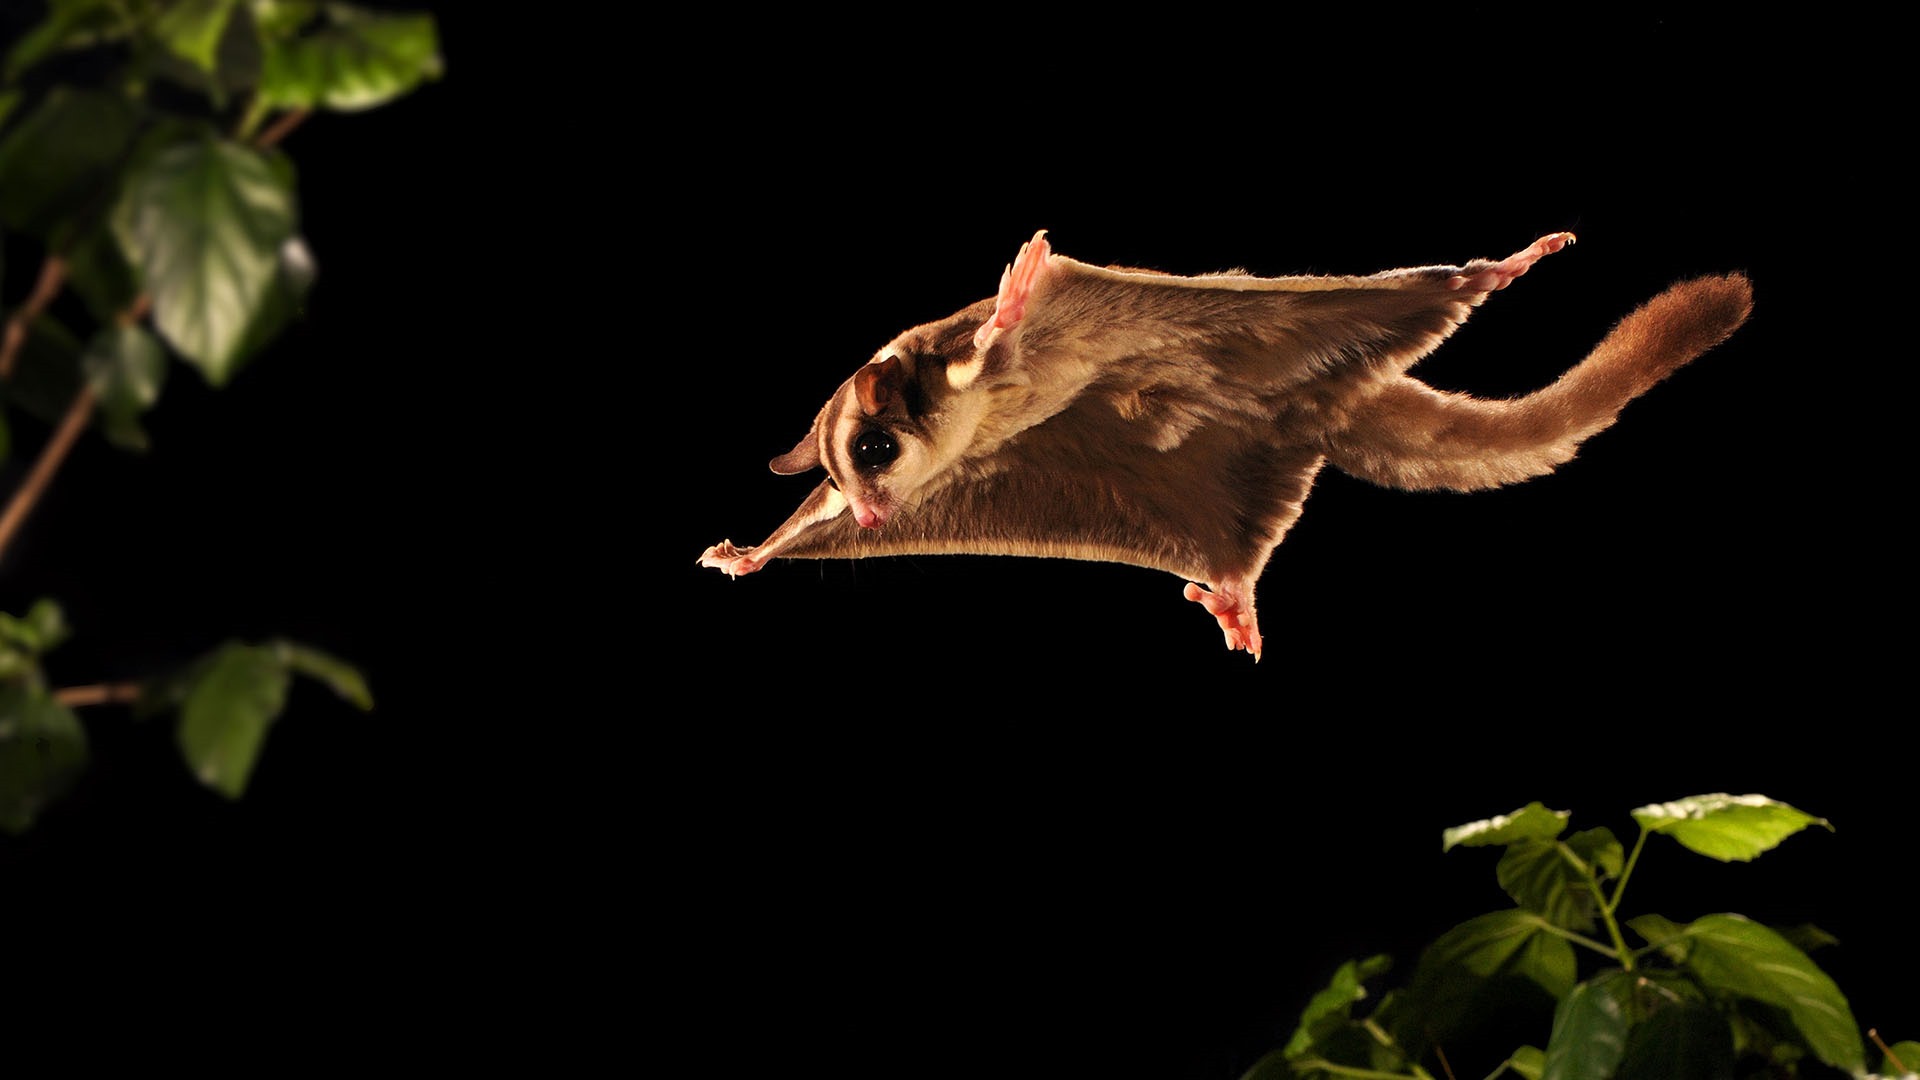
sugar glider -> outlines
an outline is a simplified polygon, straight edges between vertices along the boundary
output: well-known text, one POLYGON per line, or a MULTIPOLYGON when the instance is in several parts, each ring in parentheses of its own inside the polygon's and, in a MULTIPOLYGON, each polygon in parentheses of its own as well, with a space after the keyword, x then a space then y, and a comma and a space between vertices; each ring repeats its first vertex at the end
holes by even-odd
POLYGON ((1540 476, 1571 458, 1582 441, 1609 426, 1627 402, 1731 334, 1751 311, 1751 284, 1738 273, 1675 284, 1621 321, 1588 356, 1549 387, 1513 400, 1489 400, 1437 390, 1406 374, 1487 298, 1575 239, 1569 232, 1549 235, 1503 260, 1394 270, 1364 277, 1256 277, 1234 272, 1189 277, 1083 263, 1052 252, 1043 230, 1026 243, 1002 276, 997 295, 899 335, 839 387, 797 446, 770 463, 775 473, 794 474, 825 466, 828 476, 763 544, 744 548, 722 540, 698 560, 733 576, 754 572, 776 556, 822 558, 951 553, 1017 554, 1121 562, 1173 572, 1223 630, 1228 648, 1262 653, 1253 593, 1269 556, 1296 520, 1318 471, 1327 463, 1379 485, 1413 490, 1488 488, 1540 476))

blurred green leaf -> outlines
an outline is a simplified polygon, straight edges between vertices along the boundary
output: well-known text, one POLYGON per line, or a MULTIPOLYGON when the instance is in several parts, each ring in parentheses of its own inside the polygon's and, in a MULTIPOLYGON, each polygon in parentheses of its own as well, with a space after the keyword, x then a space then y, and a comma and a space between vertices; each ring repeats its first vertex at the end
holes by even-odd
POLYGON ((24 99, 24 92, 17 90, 0 91, 0 128, 4 128, 6 120, 24 99))
POLYGON ((46 804, 64 792, 83 769, 88 759, 86 735, 73 711, 55 701, 43 690, 11 685, 0 689, 0 828, 15 834, 25 831, 46 804))
POLYGON ((326 25, 299 37, 284 37, 285 25, 277 20, 262 20, 262 69, 258 102, 269 109, 322 108, 347 111, 372 108, 407 93, 426 80, 437 78, 442 70, 434 21, 430 15, 386 13, 339 4, 325 5, 326 25))
POLYGON ((1448 828, 1443 833, 1443 851, 1459 846, 1477 847, 1508 844, 1528 840, 1552 840, 1563 831, 1571 812, 1549 810, 1537 801, 1512 813, 1448 828))
POLYGON ((1718 793, 1633 809, 1632 815, 1647 831, 1668 834, 1690 850, 1723 861, 1748 861, 1776 846, 1786 838, 1814 823, 1832 830, 1827 821, 1761 795, 1736 796, 1718 793))
POLYGON ((1644 939, 1650 945, 1656 945, 1675 962, 1683 961, 1687 950, 1686 927, 1657 914, 1645 914, 1627 920, 1626 925, 1644 939))
POLYGON ((1387 970, 1391 964, 1390 956, 1379 954, 1360 961, 1347 961, 1338 968, 1327 986, 1316 993, 1303 1012, 1295 1031, 1284 1049, 1285 1057, 1296 1058, 1314 1050, 1316 1045, 1333 1029, 1345 1023, 1350 1018, 1352 1005, 1368 996, 1363 981, 1387 970))
POLYGON ((316 0, 250 0, 249 8, 258 31, 263 39, 277 39, 291 37, 318 14, 321 4, 316 0))
POLYGON ((1542 1080, 1609 1080, 1624 1051, 1628 1025, 1615 984, 1625 976, 1616 970, 1576 986, 1561 1000, 1556 1012, 1548 1045, 1545 1051, 1542 1080))
POLYGON ((233 14, 236 0, 178 0, 175 4, 163 11, 152 27, 153 34, 172 53, 190 62, 209 75, 215 72, 219 44, 233 14))
POLYGON ((14 644, 0 642, 0 681, 14 681, 24 677, 38 681, 37 664, 32 653, 14 644))
POLYGON ((140 291, 135 271, 128 263, 110 229, 104 226, 75 233, 68 247, 68 285, 86 304, 91 315, 102 324, 111 321, 131 304, 140 291))
POLYGON ((70 632, 59 604, 51 599, 43 598, 34 603, 24 615, 18 616, 0 612, 0 639, 16 645, 35 655, 44 654, 68 638, 70 632))
POLYGON ((1521 1046, 1513 1052, 1506 1063, 1512 1070, 1527 1080, 1542 1080, 1545 1067, 1545 1054, 1541 1049, 1531 1046, 1521 1046))
POLYGON ((137 267, 153 302, 153 321, 167 341, 216 386, 225 383, 242 359, 249 329, 259 316, 276 277, 282 246, 294 235, 296 198, 283 170, 258 151, 226 140, 197 139, 170 146, 140 164, 129 179, 115 215, 115 231, 130 262, 137 267))
POLYGON ((339 696, 362 710, 371 710, 375 704, 364 677, 358 669, 334 656, 309 646, 282 640, 273 644, 284 663, 293 671, 323 683, 339 696))
POLYGON ((145 437, 137 420, 158 398, 166 370, 166 357, 158 341, 139 326, 109 326, 98 332, 81 359, 84 374, 96 392, 104 429, 114 442, 127 446, 131 431, 132 449, 145 449, 145 437))
POLYGON ((43 316, 29 325, 26 341, 17 357, 13 378, 0 381, 0 394, 12 405, 52 425, 57 424, 82 384, 79 362, 81 345, 65 328, 49 317, 43 316))
POLYGON ((104 211, 120 163, 127 153, 143 107, 120 94, 58 87, 0 141, 0 224, 44 238, 66 218, 96 206, 104 211))
POLYGON ((1689 947, 1683 962, 1705 986, 1783 1008, 1815 1056, 1836 1068, 1859 1072, 1864 1066, 1864 1048, 1848 1003, 1832 979, 1798 949, 1774 931, 1736 914, 1715 914, 1697 920, 1682 929, 1689 947))
POLYGON ((296 236, 287 240, 282 246, 271 283, 253 322, 249 327, 239 353, 241 361, 256 354, 270 344, 287 322, 304 314, 306 294, 317 276, 317 266, 303 238, 296 236))
POLYGON ((1631 1029, 1614 1080, 1734 1080, 1734 1039, 1728 1020, 1712 1007, 1696 1002, 1662 1007, 1631 1029))
POLYGON ((35 65, 59 52, 84 48, 129 36, 132 28, 116 0, 49 0, 47 17, 19 40, 9 52, 5 64, 4 78, 10 82, 35 65))
POLYGON ((178 746, 196 778, 233 800, 244 793, 270 726, 283 709, 290 675, 285 664, 272 648, 231 643, 221 648, 184 696, 177 736, 178 746))

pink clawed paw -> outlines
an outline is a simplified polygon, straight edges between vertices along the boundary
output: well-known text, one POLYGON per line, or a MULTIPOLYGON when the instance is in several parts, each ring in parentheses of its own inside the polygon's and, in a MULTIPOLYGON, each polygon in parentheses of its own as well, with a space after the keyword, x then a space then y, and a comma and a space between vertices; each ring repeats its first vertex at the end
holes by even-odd
POLYGON ((699 566, 718 569, 732 577, 750 573, 758 569, 761 565, 752 555, 753 548, 741 549, 732 544, 730 540, 724 540, 719 544, 709 547, 697 562, 699 566))
POLYGON ((1500 290, 1525 273, 1538 260, 1558 251, 1575 242, 1576 238, 1572 232, 1560 232, 1543 237, 1527 248, 1499 262, 1469 275, 1458 275, 1448 281, 1452 289, 1473 292, 1488 292, 1500 290))
POLYGON ((1199 603, 1214 617, 1221 628, 1229 651, 1246 650, 1258 661, 1262 652, 1262 640, 1258 627, 1250 590, 1243 591, 1230 584, 1224 584, 1216 591, 1210 591, 1198 584, 1189 582, 1182 593, 1186 599, 1199 603))

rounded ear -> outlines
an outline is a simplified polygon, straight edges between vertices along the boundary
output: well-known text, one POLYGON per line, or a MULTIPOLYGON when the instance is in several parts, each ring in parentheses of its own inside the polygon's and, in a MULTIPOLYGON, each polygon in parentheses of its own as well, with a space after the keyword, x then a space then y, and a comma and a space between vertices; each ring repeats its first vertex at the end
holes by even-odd
POLYGON ((862 411, 869 416, 876 415, 901 396, 905 377, 901 362, 897 355, 890 355, 883 360, 870 363, 862 367, 854 376, 854 389, 862 411))
POLYGON ((781 475, 794 475, 822 466, 816 435, 817 422, 792 450, 770 461, 769 466, 772 472, 781 475))

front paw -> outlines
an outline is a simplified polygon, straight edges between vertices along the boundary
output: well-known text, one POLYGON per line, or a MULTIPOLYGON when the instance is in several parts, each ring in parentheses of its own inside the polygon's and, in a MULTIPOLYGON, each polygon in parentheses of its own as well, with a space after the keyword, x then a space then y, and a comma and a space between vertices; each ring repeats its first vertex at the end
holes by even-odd
POLYGON ((1185 599, 1199 603, 1215 618, 1222 630, 1228 650, 1245 650, 1252 654, 1257 663, 1261 656, 1263 645, 1253 605, 1251 584, 1242 585, 1236 582, 1223 582, 1213 592, 1191 581, 1183 589, 1185 599))
POLYGON ((760 568, 760 563, 752 557, 753 548, 738 548, 729 540, 724 540, 719 544, 709 547, 698 560, 698 565, 718 569, 732 577, 750 573, 760 568))

